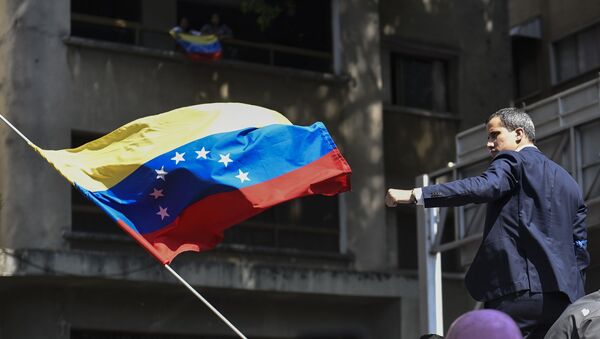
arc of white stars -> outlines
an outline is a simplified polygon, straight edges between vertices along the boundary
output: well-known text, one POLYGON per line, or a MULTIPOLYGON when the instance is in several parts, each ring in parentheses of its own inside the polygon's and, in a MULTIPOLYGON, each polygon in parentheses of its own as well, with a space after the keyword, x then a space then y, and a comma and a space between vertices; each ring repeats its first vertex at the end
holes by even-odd
POLYGON ((230 153, 225 154, 227 155, 219 154, 220 158, 219 163, 223 163, 225 167, 227 167, 229 162, 230 163, 234 161, 230 158, 230 153))
POLYGON ((206 147, 201 147, 203 148, 199 151, 195 151, 196 154, 197 152, 197 156, 196 159, 201 159, 199 158, 207 159, 207 156, 210 151, 208 151, 204 148, 206 147))
POLYGON ((167 211, 168 208, 162 208, 160 205, 159 207, 159 211, 155 214, 158 215, 161 217, 161 220, 164 220, 165 217, 169 217, 170 216, 167 211))
POLYGON ((163 189, 159 189, 153 188, 153 192, 148 195, 155 197, 153 198, 155 199, 159 199, 157 198, 162 197, 164 196, 163 189))
POLYGON ((185 160, 183 156, 185 155, 185 152, 181 153, 176 152, 176 153, 174 157, 169 160, 171 160, 175 161, 176 166, 180 162, 186 161, 185 160))
POLYGON ((157 175, 156 179, 162 179, 164 181, 166 180, 165 177, 168 173, 168 172, 164 170, 164 166, 161 166, 161 169, 155 171, 157 175))
POLYGON ((251 181, 249 177, 248 178, 249 172, 244 172, 240 169, 238 169, 239 174, 236 176, 235 177, 239 179, 240 179, 241 183, 245 182, 246 181, 251 181))

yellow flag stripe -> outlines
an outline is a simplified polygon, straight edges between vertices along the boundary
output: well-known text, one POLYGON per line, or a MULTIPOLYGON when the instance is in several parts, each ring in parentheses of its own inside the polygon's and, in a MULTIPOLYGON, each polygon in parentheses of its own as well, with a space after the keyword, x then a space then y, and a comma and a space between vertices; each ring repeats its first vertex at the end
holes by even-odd
POLYGON ((133 121, 100 138, 74 149, 54 150, 37 149, 64 177, 90 191, 102 191, 110 188, 135 171, 139 166, 160 155, 194 140, 213 134, 233 131, 250 127, 260 127, 273 124, 291 124, 289 120, 277 112, 262 107, 238 103, 215 103, 186 107, 160 114, 146 117, 133 121))

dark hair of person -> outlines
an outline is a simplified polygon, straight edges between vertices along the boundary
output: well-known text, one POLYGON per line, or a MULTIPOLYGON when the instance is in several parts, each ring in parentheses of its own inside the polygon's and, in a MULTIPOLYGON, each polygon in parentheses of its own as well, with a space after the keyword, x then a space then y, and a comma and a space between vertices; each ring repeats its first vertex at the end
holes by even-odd
POLYGON ((500 121, 503 127, 510 131, 513 131, 518 128, 522 128, 524 132, 527 137, 531 142, 535 142, 535 127, 531 118, 526 112, 520 109, 512 107, 507 108, 503 108, 490 115, 486 122, 486 124, 495 117, 499 118, 500 121))

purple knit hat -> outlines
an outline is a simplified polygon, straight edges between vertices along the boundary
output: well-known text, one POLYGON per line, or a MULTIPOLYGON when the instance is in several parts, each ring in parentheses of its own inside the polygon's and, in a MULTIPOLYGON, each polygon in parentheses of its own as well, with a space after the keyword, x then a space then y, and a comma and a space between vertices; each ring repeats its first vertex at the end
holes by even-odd
POLYGON ((489 339, 522 339, 522 334, 514 321, 506 314, 497 310, 486 309, 467 312, 455 320, 451 325, 445 339, 478 339, 482 338, 489 339))

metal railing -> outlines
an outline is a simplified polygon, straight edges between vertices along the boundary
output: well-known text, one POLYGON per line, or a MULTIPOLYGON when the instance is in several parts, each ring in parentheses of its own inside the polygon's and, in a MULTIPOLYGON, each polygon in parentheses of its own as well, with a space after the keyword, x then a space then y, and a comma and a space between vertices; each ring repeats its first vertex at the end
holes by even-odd
MULTIPOLYGON (((600 142, 600 82, 600 78, 597 78, 522 108, 532 117, 536 126, 536 145, 553 160, 569 171, 583 189, 584 197, 592 215, 588 224, 590 228, 600 226, 600 211, 600 154, 597 146, 600 142)), ((437 232, 432 239, 431 252, 436 253, 457 249, 462 249, 481 240, 484 219, 484 215, 475 204, 455 208, 453 240, 442 243, 442 237, 447 220, 448 210, 444 208, 439 209, 433 221, 437 224, 437 232)), ((428 179, 432 184, 457 179, 472 175, 465 170, 478 166, 485 168, 489 160, 489 154, 485 146, 486 132, 484 125, 480 125, 459 133, 456 137, 457 163, 451 167, 443 168, 428 174, 428 179)), ((472 252, 465 256, 470 257, 472 252)))
MULTIPOLYGON (((223 46, 241 49, 250 49, 267 55, 265 62, 260 62, 269 65, 278 65, 282 59, 282 55, 289 55, 307 58, 328 64, 329 71, 332 67, 332 53, 283 45, 268 43, 260 43, 232 38, 220 40, 223 46)), ((138 45, 143 45, 143 33, 149 33, 163 35, 170 38, 167 28, 161 28, 151 27, 138 22, 115 18, 104 17, 78 13, 71 13, 71 18, 72 22, 94 25, 108 28, 132 30, 134 39, 133 44, 138 45)), ((238 60, 245 61, 243 56, 239 56, 238 60)))

